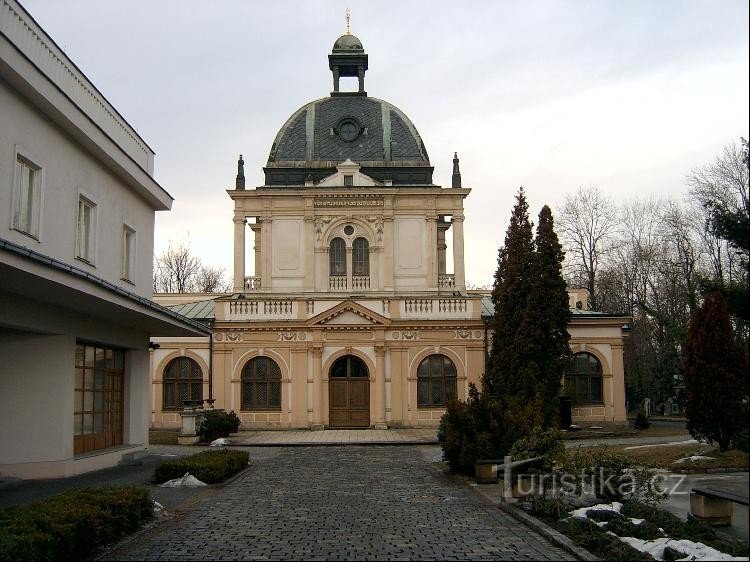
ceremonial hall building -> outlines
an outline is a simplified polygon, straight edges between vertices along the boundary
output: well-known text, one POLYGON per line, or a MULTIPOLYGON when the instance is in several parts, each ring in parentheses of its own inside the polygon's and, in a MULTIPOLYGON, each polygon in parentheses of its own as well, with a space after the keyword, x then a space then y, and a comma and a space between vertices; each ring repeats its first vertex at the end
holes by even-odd
MULTIPOLYGON (((238 412, 244 428, 325 428, 437 426, 448 399, 467 397, 469 382, 479 383, 491 337, 484 324, 493 307, 487 295, 466 290, 464 255, 464 201, 472 190, 462 186, 458 159, 454 154, 451 187, 437 186, 424 141, 406 114, 386 101, 369 96, 364 87, 369 61, 359 38, 347 33, 336 40, 328 60, 333 77, 333 92, 296 110, 276 134, 264 169, 265 185, 246 188, 241 156, 234 188, 227 191, 234 203, 234 258, 233 293, 225 295, 155 295, 155 300, 184 315, 211 324, 211 337, 153 339, 161 347, 151 352, 152 427, 179 427, 184 400, 210 400, 215 407, 238 412), (357 77, 357 91, 341 91, 340 77, 357 77), (250 243, 254 249, 254 275, 248 277, 245 256, 250 243)), ((586 311, 582 296, 571 292, 571 345, 575 355, 566 382, 574 397, 573 422, 625 422, 622 346, 627 319, 586 311)))

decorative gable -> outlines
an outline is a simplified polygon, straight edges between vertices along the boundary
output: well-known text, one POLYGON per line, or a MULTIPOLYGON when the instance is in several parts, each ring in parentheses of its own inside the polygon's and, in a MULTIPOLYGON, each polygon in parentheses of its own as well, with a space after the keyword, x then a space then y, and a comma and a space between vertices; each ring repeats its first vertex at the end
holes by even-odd
POLYGON ((312 325, 328 325, 332 326, 351 325, 366 325, 381 326, 388 323, 388 319, 361 305, 351 300, 347 300, 324 312, 310 319, 309 322, 312 325))
POLYGON ((337 166, 337 172, 319 181, 316 185, 318 187, 366 187, 383 186, 384 184, 363 173, 360 172, 360 165, 347 158, 345 161, 337 166))

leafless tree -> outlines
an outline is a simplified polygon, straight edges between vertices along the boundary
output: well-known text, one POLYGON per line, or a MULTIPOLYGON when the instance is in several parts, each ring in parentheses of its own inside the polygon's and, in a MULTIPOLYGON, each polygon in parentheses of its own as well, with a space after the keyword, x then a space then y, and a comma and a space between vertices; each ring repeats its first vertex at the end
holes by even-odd
POLYGON ((231 291, 231 284, 227 281, 225 276, 226 270, 221 267, 202 266, 195 279, 195 290, 198 292, 227 292, 231 291))
POLYGON ((612 250, 615 240, 615 232, 618 225, 617 209, 611 199, 600 191, 597 186, 579 187, 576 193, 565 197, 558 222, 562 239, 566 252, 566 265, 569 270, 569 276, 580 281, 589 292, 589 307, 594 310, 599 310, 600 304, 597 283, 597 273, 612 250))
POLYGON ((229 290, 229 284, 225 279, 225 268, 205 266, 201 264, 200 259, 192 254, 188 245, 184 243, 174 245, 170 243, 169 247, 159 256, 155 258, 153 284, 154 292, 186 293, 191 292, 225 292, 229 290))

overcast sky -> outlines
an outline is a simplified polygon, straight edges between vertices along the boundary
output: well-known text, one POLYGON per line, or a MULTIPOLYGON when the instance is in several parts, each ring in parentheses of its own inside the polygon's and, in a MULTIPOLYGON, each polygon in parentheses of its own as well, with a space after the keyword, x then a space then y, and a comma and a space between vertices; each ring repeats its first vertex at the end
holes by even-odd
POLYGON ((534 220, 545 202, 554 208, 580 186, 595 185, 619 202, 632 197, 665 196, 684 197, 686 174, 694 167, 712 161, 725 144, 748 137, 748 1, 740 0, 446 1, 319 0, 259 2, 243 1, 180 1, 21 0, 26 8, 156 152, 155 178, 176 199, 171 212, 157 213, 156 252, 162 252, 169 242, 189 238, 193 252, 210 265, 224 266, 231 275, 233 244, 232 205, 224 190, 233 186, 238 153, 244 154, 248 186, 260 185, 272 140, 287 118, 306 102, 328 95, 333 87, 327 59, 335 39, 345 31, 344 9, 352 8, 351 31, 360 38, 370 59, 365 85, 369 94, 395 104, 411 118, 422 138, 435 169, 434 182, 449 187, 453 151, 459 152, 464 187, 473 188, 465 204, 467 282, 490 284, 517 188, 525 186, 534 220))

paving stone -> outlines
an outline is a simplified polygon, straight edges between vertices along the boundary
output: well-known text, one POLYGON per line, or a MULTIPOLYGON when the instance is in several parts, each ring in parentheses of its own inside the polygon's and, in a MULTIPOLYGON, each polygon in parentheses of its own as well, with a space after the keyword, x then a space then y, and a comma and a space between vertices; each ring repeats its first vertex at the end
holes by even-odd
POLYGON ((461 483, 443 474, 435 463, 435 447, 405 446, 345 446, 341 447, 298 447, 277 449, 276 454, 252 459, 252 467, 229 485, 195 503, 184 515, 164 523, 150 532, 106 554, 105 560, 201 560, 230 559, 261 560, 417 560, 454 559, 499 560, 506 559, 555 560, 575 559, 508 515, 484 503, 461 483))

